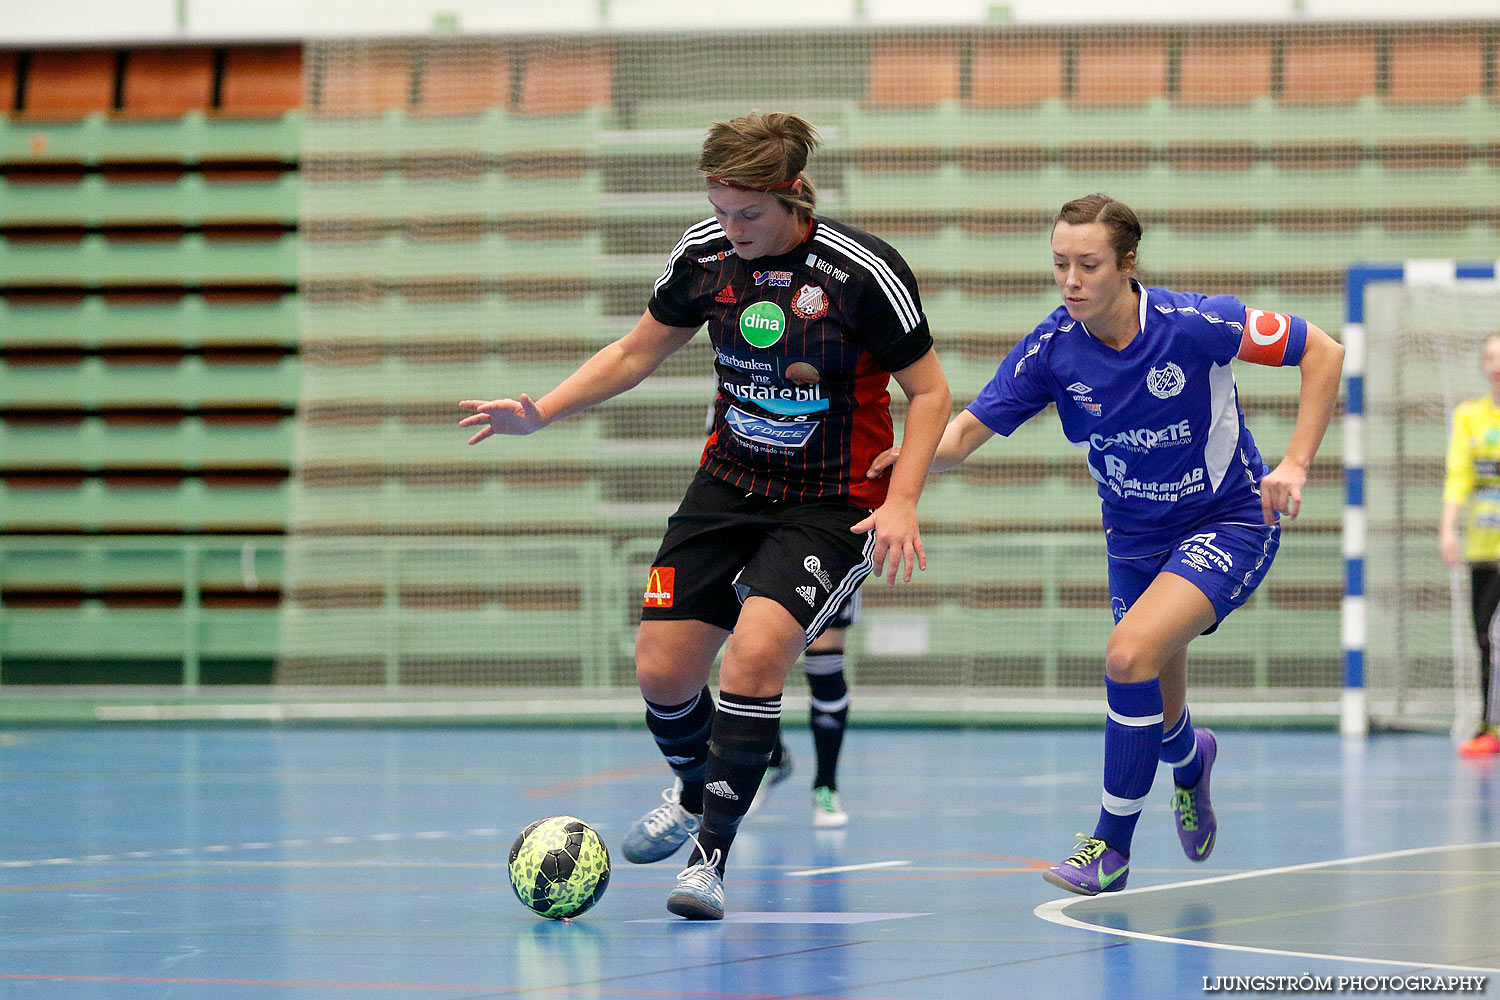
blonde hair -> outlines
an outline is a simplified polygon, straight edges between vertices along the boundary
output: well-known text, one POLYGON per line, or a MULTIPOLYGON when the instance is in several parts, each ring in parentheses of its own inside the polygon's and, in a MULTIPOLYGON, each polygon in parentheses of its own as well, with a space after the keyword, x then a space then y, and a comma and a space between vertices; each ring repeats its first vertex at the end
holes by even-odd
POLYGON ((790 113, 753 113, 725 122, 715 122, 710 128, 701 151, 698 168, 713 183, 769 193, 788 209, 803 218, 812 218, 816 203, 816 191, 811 181, 803 172, 812 150, 820 144, 818 133, 810 123, 790 113))
POLYGON ((1142 234, 1142 226, 1134 212, 1124 204, 1101 192, 1069 201, 1063 205, 1054 220, 1054 227, 1063 222, 1073 225, 1083 225, 1096 222, 1103 224, 1108 232, 1108 242, 1115 255, 1115 264, 1122 268, 1127 255, 1136 253, 1142 234))

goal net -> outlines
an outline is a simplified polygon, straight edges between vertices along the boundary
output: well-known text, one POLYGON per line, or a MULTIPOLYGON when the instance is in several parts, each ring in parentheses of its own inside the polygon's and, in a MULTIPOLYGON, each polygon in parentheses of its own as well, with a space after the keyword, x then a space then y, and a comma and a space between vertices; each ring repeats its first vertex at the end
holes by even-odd
POLYGON ((1435 261, 1436 267, 1407 266, 1405 279, 1367 284, 1363 293, 1365 353, 1364 488, 1366 625, 1364 631, 1364 682, 1371 724, 1403 727, 1452 728, 1455 734, 1472 732, 1480 711, 1477 648, 1471 616, 1468 571, 1446 569, 1438 554, 1438 528, 1443 506, 1444 463, 1455 404, 1489 393, 1478 362, 1485 337, 1500 331, 1500 282, 1481 279, 1455 279, 1453 265, 1435 261))
MULTIPOLYGON (((1486 157, 1500 130, 1485 97, 1495 38, 1483 25, 1032 26, 791 30, 321 41, 308 43, 301 175, 303 362, 277 680, 284 685, 353 685, 376 691, 476 687, 633 696, 632 643, 649 561, 702 450, 703 414, 715 391, 707 336, 700 335, 636 390, 532 436, 465 446, 456 401, 545 392, 636 321, 681 231, 709 213, 695 161, 707 124, 758 109, 798 112, 818 126, 826 143, 810 163, 822 213, 882 236, 911 263, 958 407, 970 402, 1009 348, 1058 305, 1046 253, 1050 220, 1062 202, 1101 189, 1135 207, 1147 225, 1140 266, 1147 283, 1237 296, 1339 330, 1347 262, 1463 252, 1492 238, 1493 164, 1486 157)), ((929 483, 921 508, 930 569, 909 587, 866 584, 863 619, 848 638, 848 660, 867 720, 885 696, 893 719, 1097 715, 1110 617, 1096 487, 1050 411, 929 483)), ((1191 655, 1194 702, 1212 716, 1332 717, 1340 688, 1340 436, 1333 427, 1267 584, 1191 655)), ((1283 453, 1297 409, 1297 372, 1237 367, 1242 406, 1271 463, 1283 453)), ((905 402, 894 389, 898 436, 905 402)))

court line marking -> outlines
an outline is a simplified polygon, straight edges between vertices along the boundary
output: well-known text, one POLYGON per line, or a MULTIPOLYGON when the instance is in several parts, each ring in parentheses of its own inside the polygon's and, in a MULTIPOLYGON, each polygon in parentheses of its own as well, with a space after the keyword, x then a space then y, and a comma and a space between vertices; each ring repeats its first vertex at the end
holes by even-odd
POLYGON ((253 851, 281 848, 295 848, 321 846, 343 846, 365 842, 382 843, 460 838, 487 839, 502 835, 496 828, 473 828, 462 831, 425 831, 402 833, 387 832, 367 834, 359 836, 339 835, 305 838, 292 838, 274 842, 256 841, 233 844, 216 844, 118 852, 111 854, 95 854, 67 857, 0 860, 0 869, 85 865, 114 861, 165 858, 183 858, 201 854, 217 854, 240 850, 253 851))
POLYGON ((793 871, 786 874, 790 877, 803 877, 866 870, 906 866, 910 864, 910 860, 891 860, 886 861, 793 871))
MULTIPOLYGON (((1189 939, 1109 927, 1081 921, 1062 912, 1068 907, 1098 897, 1076 896, 1058 900, 1050 900, 1039 905, 1033 911, 1035 916, 1059 925, 1102 934, 1156 942, 1247 953, 1372 964, 1397 967, 1472 972, 1500 973, 1500 967, 1452 965, 1325 953, 1296 951, 1189 939)), ((1254 870, 1175 883, 1124 890, 1110 895, 1117 898, 1315 869, 1337 867, 1410 856, 1476 849, 1500 848, 1500 841, 1415 848, 1265 869, 1254 870)))

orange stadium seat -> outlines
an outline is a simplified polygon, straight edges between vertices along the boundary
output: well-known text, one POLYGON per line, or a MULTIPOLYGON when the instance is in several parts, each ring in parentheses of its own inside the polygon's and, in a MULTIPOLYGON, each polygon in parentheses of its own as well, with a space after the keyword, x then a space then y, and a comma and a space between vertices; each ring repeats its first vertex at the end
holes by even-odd
POLYGON ((1061 97, 1063 88, 1064 50, 1060 39, 1050 36, 1024 39, 1004 39, 976 44, 972 56, 970 105, 982 108, 997 108, 1026 106, 1061 97))
POLYGON ((1177 98, 1181 104, 1201 106, 1226 106, 1246 104, 1270 94, 1272 77, 1272 47, 1270 37, 1262 33, 1193 32, 1183 42, 1180 55, 1177 98))
POLYGON ((230 48, 225 55, 221 88, 219 112, 225 115, 255 117, 274 117, 299 108, 302 103, 302 51, 300 46, 258 46, 230 48))
POLYGON ((435 115, 470 115, 509 106, 511 86, 511 61, 508 49, 497 44, 480 48, 435 46, 427 50, 420 62, 419 96, 414 111, 435 115))
POLYGON ((1283 50, 1281 102, 1294 105, 1312 105, 1350 103, 1376 93, 1378 56, 1376 34, 1369 29, 1345 29, 1309 33, 1304 28, 1287 37, 1283 50))
POLYGON ((316 91, 320 109, 343 114, 377 114, 384 111, 404 109, 408 105, 411 85, 411 51, 407 46, 377 43, 327 51, 326 59, 319 69, 320 86, 316 91))
POLYGON ((171 118, 193 111, 207 110, 211 106, 214 86, 214 59, 210 48, 147 49, 132 51, 127 55, 120 112, 122 116, 144 118, 171 118))
POLYGON ((1127 106, 1139 104, 1166 94, 1168 56, 1164 39, 1152 35, 1128 36, 1111 38, 1091 37, 1079 42, 1076 53, 1072 102, 1077 105, 1095 107, 1127 106))
POLYGON ((1480 30, 1448 29, 1421 29, 1397 32, 1390 40, 1387 100, 1397 104, 1432 104, 1455 103, 1484 90, 1485 70, 1484 34, 1480 30))
POLYGON ((912 108, 932 106, 959 97, 960 63, 958 46, 954 42, 881 39, 876 42, 869 58, 866 106, 872 108, 912 108))
POLYGON ((26 79, 24 113, 31 118, 63 120, 80 118, 91 113, 111 111, 114 100, 116 64, 116 53, 112 50, 95 49, 91 50, 45 50, 32 53, 26 79))
POLYGON ((525 114, 565 114, 581 112, 593 107, 608 106, 612 98, 612 62, 610 50, 603 46, 578 46, 566 48, 531 49, 526 55, 518 111, 525 114))
POLYGON ((0 114, 7 115, 11 113, 14 107, 17 59, 16 53, 11 51, 0 51, 0 114))

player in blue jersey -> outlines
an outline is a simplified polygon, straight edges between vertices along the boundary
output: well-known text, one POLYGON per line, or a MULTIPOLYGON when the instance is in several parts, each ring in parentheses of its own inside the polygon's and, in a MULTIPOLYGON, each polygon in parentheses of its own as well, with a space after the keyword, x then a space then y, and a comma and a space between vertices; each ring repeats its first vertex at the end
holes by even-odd
MULTIPOLYGON (((1186 646, 1243 604, 1263 579, 1280 545, 1280 516, 1296 517, 1308 471, 1335 408, 1344 350, 1318 327, 1299 318, 1248 307, 1231 296, 1208 296, 1140 285, 1135 276, 1141 227, 1130 208, 1100 193, 1066 203, 1055 219, 1051 242, 1054 276, 1064 303, 1012 350, 975 401, 948 424, 931 468, 952 469, 995 433, 1005 435, 1054 402, 1067 440, 1084 449, 1102 501, 1114 626, 1105 649, 1107 712, 1102 806, 1093 835, 1081 837, 1074 854, 1043 873, 1049 883, 1085 895, 1125 888, 1134 827, 1160 761, 1171 765, 1176 785, 1172 805, 1183 850, 1193 862, 1208 858, 1218 830, 1209 797, 1209 777, 1218 747, 1213 732, 1192 725, 1186 702, 1186 646), (1236 360, 1302 370, 1297 416, 1284 460, 1269 470, 1245 424, 1230 363, 1236 360)), ((894 460, 890 453, 878 459, 872 473, 894 460)))
POLYGON ((723 878, 727 854, 778 743, 782 691, 788 670, 871 573, 879 576, 889 555, 888 583, 926 563, 915 510, 932 454, 950 412, 951 398, 910 270, 894 249, 866 232, 814 214, 815 192, 803 169, 818 140, 812 125, 790 114, 753 114, 711 126, 699 158, 713 215, 688 228, 669 256, 643 315, 629 333, 600 351, 540 399, 462 400, 474 445, 494 434, 527 434, 633 388, 707 326, 717 384, 714 422, 697 473, 672 517, 648 575, 634 657, 649 729, 676 780, 661 802, 628 828, 620 852, 634 864, 664 860, 693 839, 694 853, 668 898, 669 911, 693 919, 723 918, 723 878), (894 443, 889 384, 894 379, 909 399, 902 440, 913 461, 886 478, 866 478, 872 459, 894 443), (717 706, 706 684, 722 647, 717 706))

